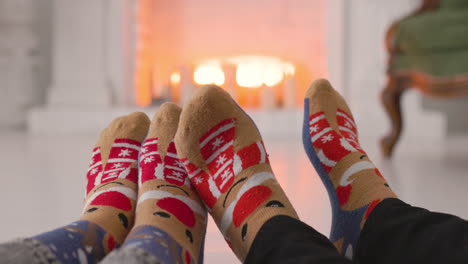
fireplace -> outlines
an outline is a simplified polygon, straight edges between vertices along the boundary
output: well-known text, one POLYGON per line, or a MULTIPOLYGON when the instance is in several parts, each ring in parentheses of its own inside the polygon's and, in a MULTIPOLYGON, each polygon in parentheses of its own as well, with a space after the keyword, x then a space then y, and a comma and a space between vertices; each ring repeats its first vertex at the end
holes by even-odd
POLYGON ((134 84, 137 105, 146 106, 165 100, 170 100, 183 104, 199 86, 207 84, 217 84, 229 92, 243 107, 261 109, 292 108, 300 106, 307 85, 315 78, 326 76, 325 23, 325 0, 298 0, 294 1, 282 0, 259 1, 239 0, 235 1, 203 0, 192 1, 186 0, 138 0, 136 8, 136 46, 134 76, 134 84))
POLYGON ((28 130, 34 134, 82 134, 96 133, 112 118, 133 111, 146 111, 150 117, 161 102, 170 100, 183 105, 200 86, 211 83, 218 84, 229 92, 257 121, 263 134, 271 132, 278 135, 298 132, 292 129, 300 126, 300 108, 307 85, 316 78, 341 76, 342 41, 336 41, 342 35, 339 9, 330 3, 345 3, 341 0, 235 0, 112 0, 62 0, 53 2, 52 29, 52 52, 51 85, 47 92, 47 103, 42 107, 31 109, 28 114, 28 130), (276 123, 285 121, 298 124, 278 127, 276 123))

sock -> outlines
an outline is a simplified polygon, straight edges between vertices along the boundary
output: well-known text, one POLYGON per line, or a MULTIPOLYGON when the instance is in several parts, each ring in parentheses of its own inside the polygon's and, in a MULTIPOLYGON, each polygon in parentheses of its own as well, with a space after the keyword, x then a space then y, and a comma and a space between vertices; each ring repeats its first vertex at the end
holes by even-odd
POLYGON ((306 151, 313 165, 318 173, 328 192, 332 208, 332 226, 330 239, 342 255, 352 258, 361 230, 370 214, 377 204, 386 198, 396 197, 379 171, 369 159, 366 153, 359 145, 357 128, 350 110, 344 100, 331 86, 327 80, 316 80, 306 93, 304 112, 303 143, 306 151))
POLYGON ((205 86, 197 91, 193 98, 185 105, 181 115, 175 141, 179 155, 189 174, 189 178, 220 229, 225 239, 240 260, 244 260, 257 233, 263 224, 268 220, 277 215, 285 215, 297 218, 297 214, 275 178, 269 164, 267 154, 258 130, 253 122, 224 90, 215 86, 205 86))
POLYGON ((60 263, 96 263, 112 250, 121 245, 127 234, 132 227, 134 220, 134 212, 137 195, 137 161, 141 144, 148 130, 150 120, 144 113, 134 113, 129 115, 115 119, 101 134, 92 154, 92 159, 87 175, 85 206, 79 221, 74 222, 67 226, 35 236, 34 239, 39 241, 50 249, 60 263))
POLYGON ((123 247, 136 247, 144 250, 158 259, 163 263, 203 263, 203 251, 207 220, 206 210, 192 186, 188 178, 187 173, 183 165, 179 160, 173 139, 177 129, 181 110, 176 104, 166 103, 159 108, 152 121, 148 135, 143 145, 140 158, 140 184, 136 215, 135 226, 128 236, 123 247))

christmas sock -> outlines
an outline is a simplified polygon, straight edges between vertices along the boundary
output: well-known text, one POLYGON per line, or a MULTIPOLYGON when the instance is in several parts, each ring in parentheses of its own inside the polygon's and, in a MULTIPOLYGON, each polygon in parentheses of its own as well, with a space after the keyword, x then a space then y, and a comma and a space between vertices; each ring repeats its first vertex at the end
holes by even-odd
POLYGON ((182 112, 175 141, 179 155, 187 170, 191 181, 230 246, 240 260, 244 260, 257 233, 263 224, 268 220, 277 215, 285 215, 297 218, 297 214, 275 178, 269 163, 267 154, 258 130, 253 122, 223 89, 215 86, 205 86, 197 91, 193 98, 186 104, 182 112))
POLYGON ((47 246, 60 263, 96 263, 112 250, 121 245, 134 222, 134 212, 137 195, 137 180, 138 176, 137 161, 140 150, 141 143, 146 135, 149 125, 149 118, 144 113, 134 113, 129 115, 115 119, 101 134, 92 154, 92 159, 87 175, 87 180, 85 204, 80 220, 69 225, 34 237, 38 241, 47 246))
POLYGON ((148 135, 143 145, 140 158, 140 184, 135 226, 128 236, 123 247, 133 247, 142 249, 164 263, 203 263, 203 250, 207 219, 206 210, 192 186, 188 178, 187 173, 183 165, 179 160, 173 139, 177 130, 181 109, 176 105, 169 102, 160 107, 152 120, 148 135))
POLYGON ((357 128, 351 113, 345 101, 331 86, 327 80, 316 80, 306 93, 304 110, 303 143, 306 151, 313 165, 318 173, 328 192, 332 207, 332 227, 330 239, 341 253, 351 259, 361 230, 370 214, 377 204, 386 198, 396 197, 379 171, 370 160, 365 152, 359 145, 357 128))

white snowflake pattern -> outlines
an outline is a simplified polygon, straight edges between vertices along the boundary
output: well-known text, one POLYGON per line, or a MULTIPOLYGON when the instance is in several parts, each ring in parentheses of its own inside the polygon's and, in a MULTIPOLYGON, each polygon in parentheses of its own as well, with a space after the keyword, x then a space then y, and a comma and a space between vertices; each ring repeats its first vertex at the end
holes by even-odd
POLYGON ((108 174, 107 177, 117 177, 118 175, 118 173, 116 172, 112 172, 108 174))
POLYGON ((324 143, 324 144, 333 140, 334 138, 332 134, 330 134, 323 136, 321 139, 322 143, 324 143))
POLYGON ((90 165, 89 163, 90 166, 93 165, 94 161, 94 158, 91 158, 90 165))
POLYGON ((173 174, 174 177, 178 178, 182 178, 182 174, 183 173, 174 171, 173 174))
POLYGON ((345 126, 349 128, 352 128, 353 127, 351 123, 348 121, 346 121, 345 126))
POLYGON ((218 149, 224 141, 222 138, 223 137, 218 137, 218 139, 217 137, 213 143, 212 142, 213 149, 214 151, 217 147, 218 149))
POLYGON ((319 130, 319 126, 317 125, 312 126, 310 128, 310 132, 313 133, 317 132, 319 130))
POLYGON ((232 172, 231 172, 228 170, 227 170, 223 172, 221 176, 222 179, 224 180, 230 178, 232 176, 232 172))
POLYGON ((184 164, 179 160, 178 160, 175 162, 178 167, 183 168, 184 168, 184 164))
POLYGON ((117 163, 113 165, 113 169, 121 168, 123 165, 124 164, 118 163, 117 163))
POLYGON ((219 167, 223 165, 226 161, 227 159, 225 155, 221 155, 221 157, 220 155, 216 162, 217 163, 217 167, 219 167))
POLYGON ((144 147, 141 149, 141 153, 145 153, 149 150, 145 147, 144 147))
POLYGON ((91 175, 93 175, 97 173, 98 169, 97 168, 93 168, 90 172, 91 175))
POLYGON ((127 149, 123 149, 118 156, 120 157, 124 157, 131 156, 129 155, 133 152, 127 149))
POLYGON ((150 163, 156 160, 155 159, 153 156, 151 156, 146 158, 145 157, 144 162, 145 164, 150 163))
POLYGON ((202 183, 204 181, 200 178, 202 177, 197 177, 195 178, 194 179, 196 185, 197 183, 197 185, 202 183))

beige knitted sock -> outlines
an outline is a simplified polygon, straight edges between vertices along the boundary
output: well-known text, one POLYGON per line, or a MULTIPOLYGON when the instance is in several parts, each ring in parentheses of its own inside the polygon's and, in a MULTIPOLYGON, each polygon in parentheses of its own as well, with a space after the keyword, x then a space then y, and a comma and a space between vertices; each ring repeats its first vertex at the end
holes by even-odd
POLYGON ((128 236, 124 246, 135 246, 144 249, 149 253, 162 260, 169 256, 173 263, 201 263, 203 258, 203 249, 207 220, 207 215, 205 207, 190 183, 183 165, 179 160, 173 139, 177 130, 181 108, 171 103, 165 103, 157 111, 151 123, 148 135, 143 145, 140 158, 140 183, 138 203, 136 213, 136 221, 134 229, 128 236), (148 237, 152 243, 146 243, 148 237), (164 248, 163 244, 170 245, 164 248))
POLYGON ((304 146, 309 157, 324 183, 329 195, 332 206, 333 218, 332 232, 330 238, 341 253, 351 258, 361 230, 370 214, 377 204, 386 198, 396 197, 379 171, 371 161, 359 144, 357 127, 353 117, 345 101, 338 92, 334 90, 328 81, 322 79, 314 82, 306 93, 304 114, 303 140, 304 146))
POLYGON ((257 233, 265 222, 276 215, 286 215, 297 218, 297 214, 275 178, 269 164, 267 154, 258 130, 252 121, 223 89, 215 86, 205 86, 197 91, 193 98, 187 103, 182 112, 175 141, 179 156, 183 162, 189 174, 190 179, 229 244, 239 259, 244 260, 257 233))
POLYGON ((141 143, 144 139, 147 133, 149 125, 149 118, 143 113, 132 113, 132 114, 115 119, 111 123, 107 128, 103 130, 93 151, 91 163, 87 175, 87 187, 85 203, 83 214, 79 219, 88 221, 98 225, 105 230, 112 236, 115 243, 110 244, 121 245, 134 223, 134 214, 137 191, 137 180, 138 176, 137 161, 140 150, 141 143))

